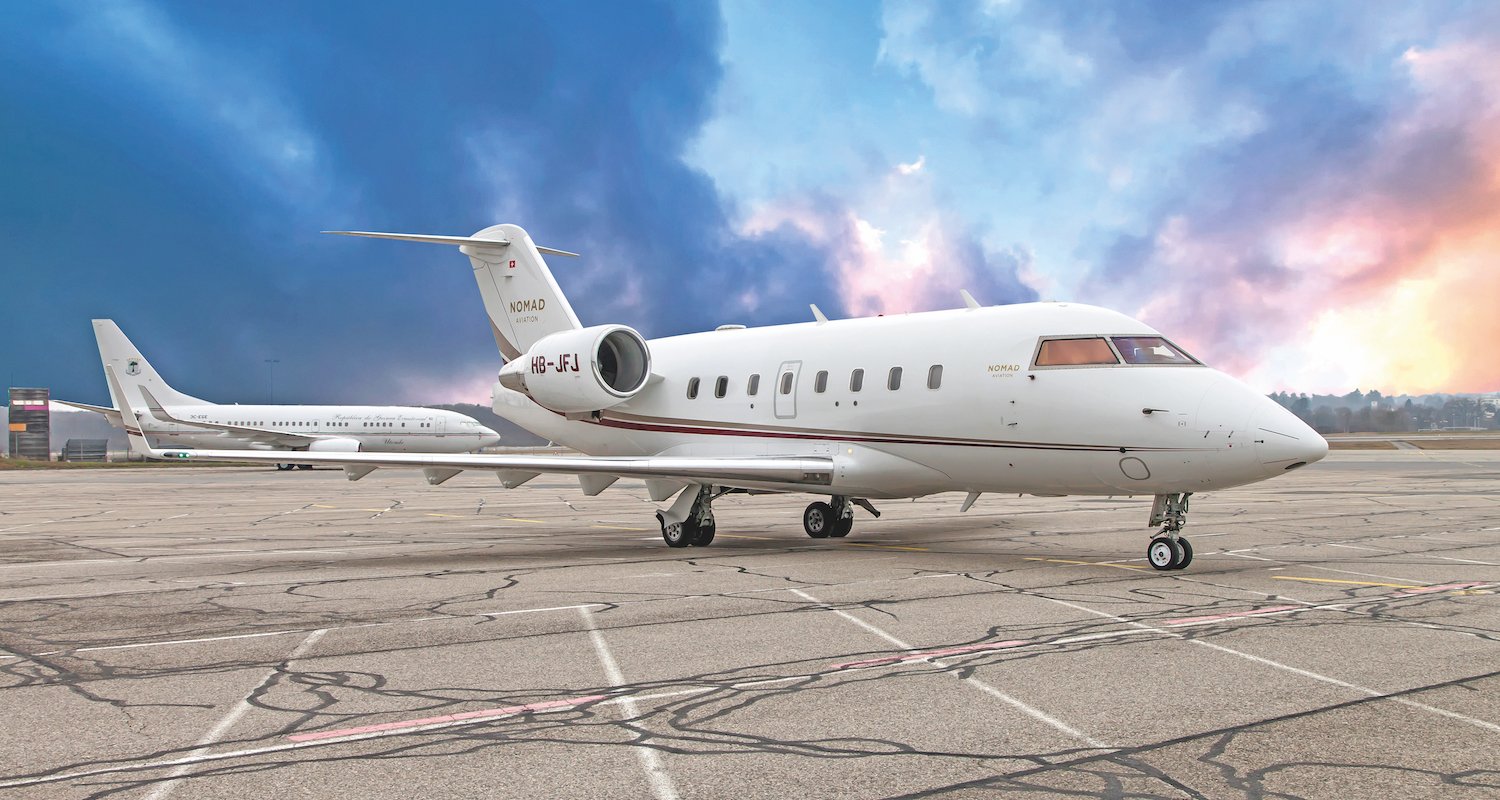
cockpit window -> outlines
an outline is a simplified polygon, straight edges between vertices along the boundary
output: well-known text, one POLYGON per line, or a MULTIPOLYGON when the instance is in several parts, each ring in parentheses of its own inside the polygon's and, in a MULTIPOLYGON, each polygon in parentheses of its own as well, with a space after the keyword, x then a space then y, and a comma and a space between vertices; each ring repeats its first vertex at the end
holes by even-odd
POLYGON ((1035 365, 1039 367, 1058 366, 1102 365, 1115 365, 1119 362, 1114 352, 1104 338, 1069 338, 1044 340, 1041 344, 1035 360, 1035 365))
POLYGON ((1126 363, 1131 364, 1161 364, 1178 365, 1197 364, 1201 363, 1161 337, 1152 336, 1112 337, 1113 343, 1126 363))

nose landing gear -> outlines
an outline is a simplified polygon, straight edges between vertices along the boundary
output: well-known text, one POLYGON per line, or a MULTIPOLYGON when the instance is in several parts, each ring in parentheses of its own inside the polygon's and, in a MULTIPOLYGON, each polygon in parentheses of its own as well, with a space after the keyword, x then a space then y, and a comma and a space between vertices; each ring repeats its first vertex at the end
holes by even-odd
POLYGON ((1156 495, 1148 527, 1162 526, 1160 534, 1152 539, 1147 550, 1147 559, 1153 568, 1164 571, 1184 569, 1192 562, 1193 552, 1190 542, 1180 533, 1185 524, 1191 493, 1156 495))

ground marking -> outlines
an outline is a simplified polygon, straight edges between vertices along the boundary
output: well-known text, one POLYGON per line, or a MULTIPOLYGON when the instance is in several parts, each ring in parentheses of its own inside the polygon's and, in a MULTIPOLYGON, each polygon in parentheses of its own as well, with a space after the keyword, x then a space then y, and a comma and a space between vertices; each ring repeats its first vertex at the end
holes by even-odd
POLYGON ((1125 618, 1103 611, 1038 594, 1027 593, 1027 597, 1034 597, 1145 630, 1154 631, 1162 635, 1181 639, 1188 643, 1205 647, 1257 663, 1286 671, 1314 680, 1358 692, 1373 698, 1383 699, 1450 718, 1500 734, 1500 725, 1422 703, 1306 670, 1200 639, 1188 639, 1182 634, 1125 618))
MULTIPOLYGON (((1083 733, 1052 716, 1015 698, 972 676, 961 678, 966 683, 1061 732, 1094 748, 1112 749, 1107 745, 1083 733)), ((814 603, 896 646, 900 649, 910 651, 916 648, 891 634, 851 614, 833 607, 800 589, 790 589, 792 593, 814 603)), ((934 660, 933 663, 944 666, 941 661, 934 660)))
POLYGON ((1404 589, 1411 589, 1422 588, 1421 584, 1402 584, 1347 580, 1290 576, 1272 576, 1272 580, 1288 580, 1321 583, 1343 584, 1386 587, 1404 589))
MULTIPOLYGON (((645 772, 653 794, 659 800, 676 800, 678 794, 657 750, 643 744, 634 748, 645 772)), ((610 684, 617 687, 625 685, 626 681, 593 618, 592 612, 586 607, 580 607, 578 611, 588 631, 590 639, 610 684)), ((640 717, 639 707, 634 697, 619 698, 627 719, 640 717)))
MULTIPOLYGON (((196 743, 196 748, 188 757, 206 755, 210 748, 246 713, 253 707, 249 701, 250 696, 265 683, 265 678, 260 683, 236 703, 234 707, 196 743)), ((162 783, 146 796, 145 800, 163 800, 175 789, 179 779, 190 770, 191 763, 184 763, 173 769, 162 783)), ((289 664, 312 648, 327 633, 327 629, 319 629, 314 631, 297 646, 287 658, 285 663, 289 664)))
POLYGON ((875 543, 849 542, 841 542, 844 546, 874 548, 891 550, 921 552, 928 552, 929 548, 879 544, 875 543))
POLYGON ((1135 570, 1142 570, 1148 568, 1143 566, 1131 565, 1108 562, 1094 562, 1048 558, 1036 557, 1026 557, 1022 560, 1078 565, 1103 566, 1135 570))

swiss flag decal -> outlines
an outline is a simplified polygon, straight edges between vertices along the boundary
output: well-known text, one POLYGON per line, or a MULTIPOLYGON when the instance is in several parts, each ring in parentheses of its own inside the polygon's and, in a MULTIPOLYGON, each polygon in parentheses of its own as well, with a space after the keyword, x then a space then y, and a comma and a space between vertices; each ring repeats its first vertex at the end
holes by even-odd
POLYGON ((509 263, 509 268, 511 269, 515 269, 516 267, 516 261, 514 260, 510 260, 509 263))

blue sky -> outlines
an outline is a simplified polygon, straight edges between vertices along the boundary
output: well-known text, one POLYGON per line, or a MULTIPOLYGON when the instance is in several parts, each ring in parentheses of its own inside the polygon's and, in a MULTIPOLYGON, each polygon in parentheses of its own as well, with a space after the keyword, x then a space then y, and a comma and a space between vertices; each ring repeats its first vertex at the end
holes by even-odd
POLYGON ((1261 389, 1500 390, 1500 359, 1488 347, 1500 324, 1467 298, 1500 295, 1490 259, 1500 221, 1500 11, 1485 3, 759 3, 256 4, 131 2, 21 4, 0 33, 0 261, 6 297, 0 373, 10 384, 51 386, 58 397, 98 401, 106 397, 88 319, 112 316, 180 389, 221 401, 264 401, 268 359, 277 359, 277 400, 299 402, 482 402, 498 361, 465 260, 446 249, 320 236, 318 230, 346 228, 465 234, 502 220, 524 225, 539 243, 584 253, 552 264, 585 324, 622 321, 652 335, 806 319, 809 301, 834 314, 895 313, 953 306, 962 287, 989 304, 1047 298, 1097 303, 1138 316, 1261 389))

